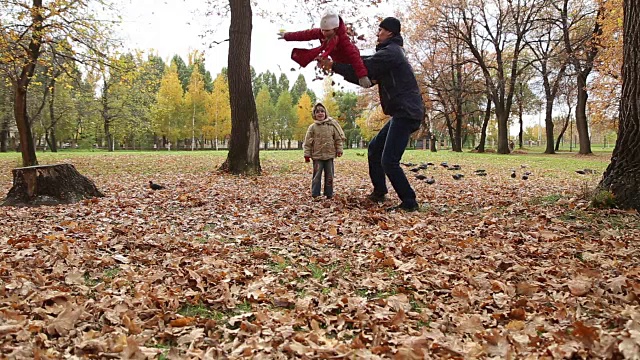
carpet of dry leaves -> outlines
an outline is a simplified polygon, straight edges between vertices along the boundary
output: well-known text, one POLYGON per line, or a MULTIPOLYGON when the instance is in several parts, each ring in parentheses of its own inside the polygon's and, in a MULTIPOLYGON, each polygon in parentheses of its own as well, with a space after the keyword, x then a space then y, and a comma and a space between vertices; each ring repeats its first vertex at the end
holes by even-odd
MULTIPOLYGON (((219 174, 214 170, 225 159, 221 156, 180 154, 164 155, 106 154, 60 157, 57 162, 72 162, 80 172, 94 180, 107 197, 68 206, 28 208, 0 207, 0 352, 3 358, 122 358, 126 359, 239 358, 393 358, 398 359, 453 358, 547 359, 580 358, 640 359, 640 230, 637 212, 592 209, 583 197, 585 190, 597 184, 599 175, 578 175, 571 169, 546 169, 544 163, 532 163, 516 170, 533 172, 529 180, 511 179, 509 166, 528 162, 525 156, 483 165, 472 154, 459 160, 465 178, 456 182, 438 163, 448 155, 440 153, 436 167, 421 172, 438 180, 433 186, 409 177, 423 203, 420 213, 384 212, 396 199, 379 206, 363 199, 370 190, 365 158, 351 153, 336 162, 336 198, 313 201, 310 196, 310 166, 300 161, 267 157, 263 161, 264 176, 249 178, 219 174), (168 188, 154 192, 146 187, 150 179, 168 188), (482 165, 489 176, 475 177, 472 171, 482 165)), ((7 194, 16 160, 0 159, 0 192, 7 194)), ((413 152, 414 161, 432 161, 428 152, 413 152)), ((607 165, 605 159, 596 166, 600 173, 607 165)))

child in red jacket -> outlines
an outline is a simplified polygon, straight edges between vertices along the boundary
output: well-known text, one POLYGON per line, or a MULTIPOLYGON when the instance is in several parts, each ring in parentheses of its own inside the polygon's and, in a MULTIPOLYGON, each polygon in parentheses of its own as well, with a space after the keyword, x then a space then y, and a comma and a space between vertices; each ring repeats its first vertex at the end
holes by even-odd
POLYGON ((318 39, 322 42, 319 47, 311 49, 293 49, 291 58, 304 68, 312 61, 317 59, 331 57, 334 62, 347 63, 352 65, 359 79, 359 84, 363 87, 367 88, 373 86, 368 76, 367 70, 363 62, 358 49, 351 41, 348 37, 345 24, 335 11, 329 10, 323 16, 320 23, 320 28, 314 28, 309 30, 294 32, 282 32, 278 33, 279 39, 283 39, 287 41, 306 41, 318 39))

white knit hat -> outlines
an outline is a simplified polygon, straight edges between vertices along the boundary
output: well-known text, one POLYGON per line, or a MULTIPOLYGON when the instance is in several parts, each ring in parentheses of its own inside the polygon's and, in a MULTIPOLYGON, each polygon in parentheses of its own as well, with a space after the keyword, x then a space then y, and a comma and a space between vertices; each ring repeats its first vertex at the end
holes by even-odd
POLYGON ((325 12, 321 19, 320 24, 320 28, 323 30, 331 30, 339 27, 339 17, 336 11, 330 9, 325 12))

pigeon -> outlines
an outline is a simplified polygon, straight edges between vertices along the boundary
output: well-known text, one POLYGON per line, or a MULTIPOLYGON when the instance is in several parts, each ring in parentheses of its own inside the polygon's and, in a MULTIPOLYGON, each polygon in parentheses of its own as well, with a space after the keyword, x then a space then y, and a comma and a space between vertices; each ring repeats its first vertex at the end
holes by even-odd
POLYGON ((447 162, 442 162, 440 165, 445 168, 449 168, 447 167, 449 166, 447 162))
POLYGON ((417 165, 410 162, 406 163, 403 163, 401 164, 407 167, 412 167, 417 165))
POLYGON ((458 180, 462 179, 465 176, 462 174, 455 174, 451 177, 453 177, 453 179, 458 180))
POLYGON ((417 168, 413 168, 409 170, 413 172, 417 172, 421 169, 417 168))
POLYGON ((426 180, 427 185, 428 184, 431 185, 435 183, 435 179, 432 177, 426 180))
POLYGON ((428 163, 425 165, 430 166, 435 166, 434 163, 430 162, 426 162, 428 163))
POLYGON ((586 174, 594 174, 595 172, 595 171, 591 169, 586 168, 582 170, 576 170, 576 173, 583 175, 586 174))
POLYGON ((512 177, 510 178, 516 178, 516 174, 515 170, 513 170, 510 176, 512 177))
POLYGON ((477 173, 486 173, 486 170, 482 169, 478 169, 473 172, 477 173))
POLYGON ((527 176, 526 174, 522 176, 522 180, 528 180, 528 174, 527 176))
POLYGON ((586 174, 587 173, 583 170, 576 170, 575 172, 582 175, 586 174))
POLYGON ((485 172, 476 172, 476 175, 479 176, 487 176, 487 173, 485 172))
POLYGON ((158 190, 165 189, 165 187, 161 185, 153 183, 152 181, 149 181, 149 188, 153 190, 158 190))
POLYGON ((425 175, 419 174, 415 176, 416 178, 420 180, 424 180, 428 178, 425 175))
POLYGON ((424 170, 428 169, 428 165, 423 163, 419 165, 418 168, 422 170, 424 170))

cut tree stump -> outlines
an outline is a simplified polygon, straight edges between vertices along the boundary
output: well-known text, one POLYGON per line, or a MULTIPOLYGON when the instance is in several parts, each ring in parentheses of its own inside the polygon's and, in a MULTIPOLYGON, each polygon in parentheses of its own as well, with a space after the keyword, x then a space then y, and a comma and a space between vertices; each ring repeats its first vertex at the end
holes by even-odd
POLYGON ((92 181, 78 172, 72 164, 58 164, 54 165, 44 165, 16 168, 12 170, 13 176, 13 186, 10 190, 2 206, 32 206, 47 205, 70 204, 89 198, 100 197, 104 196, 96 187, 92 181))

